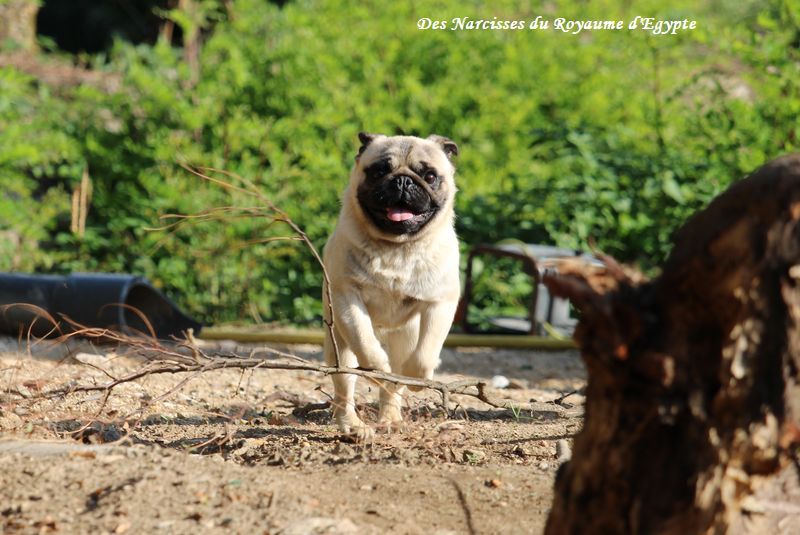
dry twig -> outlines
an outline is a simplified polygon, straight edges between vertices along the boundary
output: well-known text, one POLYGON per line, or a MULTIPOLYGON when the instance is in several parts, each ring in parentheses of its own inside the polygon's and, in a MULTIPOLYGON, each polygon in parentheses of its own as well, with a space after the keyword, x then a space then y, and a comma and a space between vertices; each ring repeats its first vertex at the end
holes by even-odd
POLYGON ((460 395, 472 397, 492 407, 504 409, 561 412, 563 408, 554 403, 538 403, 520 404, 491 397, 487 392, 486 380, 473 379, 444 382, 405 376, 373 370, 329 366, 305 359, 290 353, 267 347, 252 350, 247 355, 231 351, 210 351, 199 348, 193 337, 167 345, 154 339, 128 335, 106 329, 86 327, 66 318, 74 330, 60 339, 65 340, 77 336, 94 340, 111 341, 127 347, 130 354, 146 359, 143 365, 127 374, 116 377, 106 373, 109 380, 102 383, 72 383, 42 390, 34 397, 52 399, 80 392, 103 392, 105 401, 117 386, 135 381, 151 375, 190 373, 171 389, 157 398, 164 399, 201 374, 220 369, 267 369, 308 371, 326 375, 351 374, 369 379, 379 384, 388 383, 436 391, 440 394, 444 408, 449 411, 451 395, 460 395))
MULTIPOLYGON (((104 328, 87 327, 65 316, 63 321, 69 325, 70 332, 57 339, 54 343, 67 343, 73 336, 100 342, 111 342, 125 348, 125 354, 145 359, 141 366, 122 376, 115 376, 95 364, 78 361, 83 364, 99 370, 109 379, 105 382, 69 383, 41 389, 29 398, 31 402, 37 399, 55 399, 75 393, 98 392, 103 395, 98 417, 117 386, 139 380, 152 375, 187 373, 177 384, 151 401, 156 402, 167 398, 179 390, 192 380, 207 372, 223 369, 254 370, 263 369, 309 371, 326 375, 351 374, 368 379, 379 385, 386 383, 436 391, 441 397, 441 402, 446 412, 450 414, 451 396, 456 395, 471 397, 495 408, 519 411, 566 413, 566 409, 557 402, 538 402, 520 403, 494 398, 487 391, 488 383, 481 379, 470 379, 447 382, 417 378, 367 369, 330 366, 305 359, 291 353, 268 347, 255 349, 246 354, 231 351, 205 350, 200 347, 192 334, 187 332, 187 339, 166 344, 154 338, 141 335, 135 336, 104 328)), ((129 414, 126 418, 146 408, 143 406, 129 414)), ((310 409, 323 408, 321 404, 310 409)))

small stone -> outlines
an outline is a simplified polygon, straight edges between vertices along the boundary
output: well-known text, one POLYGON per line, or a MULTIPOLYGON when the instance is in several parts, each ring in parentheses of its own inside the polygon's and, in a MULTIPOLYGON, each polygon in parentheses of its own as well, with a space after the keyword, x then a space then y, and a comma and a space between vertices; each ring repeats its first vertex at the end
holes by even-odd
POLYGON ((464 428, 463 424, 460 422, 450 420, 441 423, 437 427, 438 432, 450 431, 459 431, 464 428))
POLYGON ((508 387, 510 383, 509 379, 507 377, 500 375, 494 375, 491 380, 491 387, 498 389, 503 389, 508 387))
POLYGON ((480 450, 466 449, 462 453, 462 460, 468 463, 475 464, 480 462, 484 460, 486 456, 485 452, 480 450))
POLYGON ((543 461, 539 463, 538 467, 542 470, 548 470, 550 465, 545 461, 543 461))
POLYGON ((499 488, 502 486, 502 482, 498 479, 490 479, 485 482, 485 485, 490 488, 499 488))
POLYGON ((572 406, 572 407, 584 405, 586 400, 585 396, 578 393, 574 393, 569 395, 562 399, 561 404, 564 405, 572 406))

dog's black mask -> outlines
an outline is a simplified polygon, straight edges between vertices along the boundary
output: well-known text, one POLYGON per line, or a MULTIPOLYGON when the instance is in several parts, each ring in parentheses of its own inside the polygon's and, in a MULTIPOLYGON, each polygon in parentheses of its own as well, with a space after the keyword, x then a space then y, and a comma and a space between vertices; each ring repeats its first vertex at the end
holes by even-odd
POLYGON ((440 207, 439 203, 435 198, 436 192, 442 181, 432 169, 420 170, 421 175, 409 169, 392 171, 388 162, 376 162, 365 169, 365 178, 357 190, 357 198, 363 210, 375 226, 383 232, 397 235, 418 233, 435 216, 440 207))

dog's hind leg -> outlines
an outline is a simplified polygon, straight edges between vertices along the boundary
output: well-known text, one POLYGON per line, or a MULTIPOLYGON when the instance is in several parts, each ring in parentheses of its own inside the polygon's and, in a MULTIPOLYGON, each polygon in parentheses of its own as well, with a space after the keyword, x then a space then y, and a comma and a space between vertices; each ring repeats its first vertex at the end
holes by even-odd
MULTIPOLYGON (((392 371, 396 373, 403 373, 404 366, 411 356, 416 346, 419 328, 419 317, 408 322, 403 328, 390 331, 381 337, 384 341, 387 351, 392 371)), ((398 426, 402 421, 402 404, 405 387, 388 382, 382 382, 380 386, 379 405, 379 416, 378 420, 379 426, 388 430, 398 426)))
MULTIPOLYGON (((453 320, 458 301, 454 300, 438 302, 422 311, 420 319, 420 330, 419 339, 410 357, 406 362, 402 370, 405 375, 429 380, 440 363, 440 354, 453 320)), ((411 390, 416 391, 420 388, 410 387, 411 390)))

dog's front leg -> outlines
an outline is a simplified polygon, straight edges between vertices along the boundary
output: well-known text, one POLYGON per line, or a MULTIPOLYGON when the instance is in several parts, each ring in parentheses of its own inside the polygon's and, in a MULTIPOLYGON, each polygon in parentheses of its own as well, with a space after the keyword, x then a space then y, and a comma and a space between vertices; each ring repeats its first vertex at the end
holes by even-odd
POLYGON ((366 306, 360 296, 356 292, 344 293, 334 292, 332 300, 334 313, 336 330, 340 333, 345 343, 356 356, 360 368, 385 372, 391 371, 388 355, 375 334, 372 322, 366 306))

